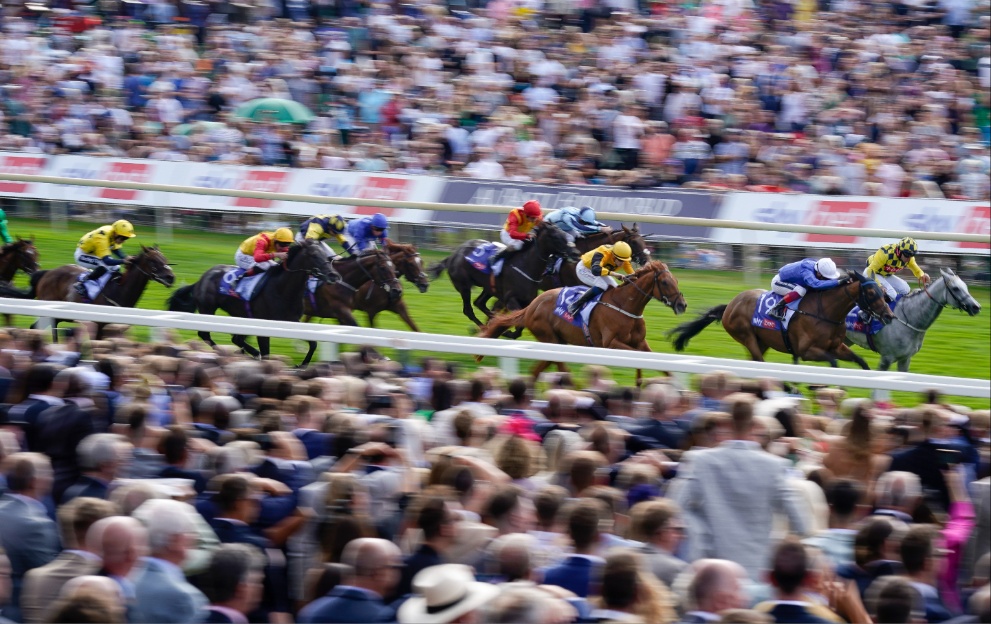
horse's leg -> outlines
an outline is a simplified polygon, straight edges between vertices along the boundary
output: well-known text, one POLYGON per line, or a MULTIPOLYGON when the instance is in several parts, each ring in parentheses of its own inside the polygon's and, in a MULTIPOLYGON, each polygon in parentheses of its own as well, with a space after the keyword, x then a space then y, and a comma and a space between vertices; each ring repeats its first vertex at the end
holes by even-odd
POLYGON ((899 372, 909 372, 911 357, 906 357, 898 360, 897 367, 899 372))
POLYGON ((488 302, 493 296, 491 292, 483 288, 482 291, 474 301, 474 305, 485 314, 487 318, 492 319, 496 314, 486 306, 488 302))
POLYGON ((502 334, 503 337, 514 340, 521 336, 524 328, 520 326, 508 331, 507 331, 502 334))
POLYGON ((864 359, 844 344, 841 343, 835 350, 836 359, 837 358, 844 361, 851 361, 859 365, 863 370, 870 370, 870 367, 864 359))
POLYGON ((231 341, 245 353, 253 358, 257 358, 260 356, 260 352, 255 348, 248 344, 244 335, 232 335, 231 341))
POLYGON ((758 338, 751 332, 741 343, 748 351, 753 361, 761 362, 765 361, 764 354, 766 350, 761 344, 758 338))
POLYGON ((570 370, 565 362, 555 362, 556 366, 559 372, 564 373, 570 373, 570 370))
MULTIPOLYGON (((407 307, 401 299, 392 309, 409 327, 412 331, 417 332, 421 331, 411 317, 407 307)), ((370 323, 371 321, 371 315, 370 317, 370 323)))
POLYGON ((887 371, 895 360, 891 356, 882 355, 882 356, 879 362, 877 370, 882 371, 887 371))
POLYGON ((478 319, 472 306, 470 287, 469 289, 458 291, 461 295, 463 303, 463 314, 478 326, 480 327, 485 324, 478 319))
POLYGON ((532 377, 535 382, 537 381, 541 373, 549 367, 553 363, 549 361, 538 361, 534 367, 531 372, 532 377))
POLYGON ((58 341, 58 332, 57 330, 60 319, 54 319, 53 317, 51 325, 52 343, 57 345, 58 341))
POLYGON ((825 361, 829 362, 831 367, 838 367, 838 362, 836 356, 831 352, 816 346, 810 346, 803 354, 802 359, 809 361, 825 361))
POLYGON ((201 340, 202 340, 211 347, 217 347, 216 343, 212 339, 211 333, 206 331, 198 331, 197 333, 201 340))
POLYGON ((317 348, 317 341, 308 341, 308 351, 306 355, 300 365, 300 368, 304 368, 308 366, 317 348))
POLYGON ((256 336, 259 352, 261 358, 267 358, 270 354, 270 337, 266 336, 256 336))
POLYGON ((106 323, 96 323, 96 330, 94 340, 102 340, 106 323))

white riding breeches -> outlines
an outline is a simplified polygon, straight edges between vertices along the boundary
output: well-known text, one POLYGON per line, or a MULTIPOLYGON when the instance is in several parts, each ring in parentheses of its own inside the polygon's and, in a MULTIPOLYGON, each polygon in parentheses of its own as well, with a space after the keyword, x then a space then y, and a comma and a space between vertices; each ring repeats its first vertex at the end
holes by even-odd
POLYGON ((261 270, 266 270, 277 264, 271 260, 259 263, 254 261, 253 256, 243 253, 239 248, 235 254, 235 263, 240 269, 248 270, 256 266, 261 270))
POLYGON ((515 251, 519 251, 523 246, 525 241, 521 240, 513 239, 507 230, 501 230, 500 234, 500 238, 501 242, 511 249, 515 251))
POLYGON ((580 262, 576 267, 576 276, 585 284, 591 287, 595 287, 604 291, 610 288, 617 286, 616 280, 609 275, 603 276, 597 276, 593 274, 592 270, 580 262))
POLYGON ((111 265, 104 262, 103 259, 83 252, 78 247, 75 251, 74 256, 75 262, 80 266, 89 270, 92 270, 101 266, 106 267, 111 270, 117 270, 119 265, 111 265))
POLYGON ((887 296, 890 300, 894 300, 897 295, 905 295, 909 293, 911 289, 907 282, 896 275, 882 276, 875 273, 872 277, 884 291, 887 296))
MULTIPOLYGON (((339 255, 332 250, 326 242, 322 240, 316 241, 316 242, 326 254, 328 258, 335 258, 339 255)), ((301 234, 297 232, 294 239, 296 243, 301 244, 305 243, 305 238, 301 234)))
POLYGON ((781 280, 779 275, 776 274, 772 280, 771 290, 775 293, 784 296, 793 291, 798 293, 803 298, 807 293, 807 289, 803 286, 797 285, 781 280))

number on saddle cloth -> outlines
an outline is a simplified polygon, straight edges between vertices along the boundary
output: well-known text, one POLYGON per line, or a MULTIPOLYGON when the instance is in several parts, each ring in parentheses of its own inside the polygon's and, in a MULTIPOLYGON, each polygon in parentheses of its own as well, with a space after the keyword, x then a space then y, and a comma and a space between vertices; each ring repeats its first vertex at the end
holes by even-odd
POLYGON ((268 273, 261 273, 245 278, 241 278, 246 271, 240 268, 233 268, 225 273, 222 277, 219 286, 219 294, 238 298, 249 302, 261 281, 260 279, 268 273), (231 287, 236 281, 233 291, 231 287))
MULTIPOLYGON (((769 315, 770 310, 784 297, 771 291, 767 291, 760 295, 757 301, 752 319, 752 325, 759 328, 774 330, 782 330, 781 321, 769 315)), ((791 319, 801 302, 801 298, 788 304, 785 315, 784 328, 787 329, 791 319)))
POLYGON ((487 275, 492 272, 491 260, 493 256, 501 250, 503 246, 492 242, 488 242, 474 248, 465 256, 465 260, 474 268, 482 273, 487 275))
POLYGON ((573 317, 566 312, 570 305, 588 291, 588 287, 582 286, 561 288, 555 303, 554 314, 577 327, 583 327, 588 325, 589 317, 592 310, 601 297, 601 294, 597 296, 591 301, 587 303, 577 316, 573 317))

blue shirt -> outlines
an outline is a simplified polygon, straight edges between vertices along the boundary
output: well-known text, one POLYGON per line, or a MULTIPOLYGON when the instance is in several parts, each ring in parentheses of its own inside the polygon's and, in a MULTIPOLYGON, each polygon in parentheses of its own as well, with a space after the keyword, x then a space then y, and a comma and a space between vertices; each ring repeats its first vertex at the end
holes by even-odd
POLYGON ((550 212, 545 218, 545 221, 552 223, 564 231, 576 234, 589 234, 599 232, 602 225, 597 222, 593 224, 588 224, 583 221, 580 216, 580 209, 572 207, 567 207, 550 212))
POLYGON ((833 288, 839 285, 838 280, 820 280, 816 275, 815 265, 816 259, 807 258, 800 261, 789 264, 783 267, 778 274, 781 281, 815 290, 819 290, 833 288))
POLYGON ((347 227, 347 233, 354 241, 354 249, 348 250, 354 252, 360 252, 364 251, 370 247, 371 243, 377 242, 383 244, 388 234, 388 229, 383 230, 382 234, 378 236, 373 235, 371 229, 371 217, 364 217, 360 219, 352 220, 347 227))

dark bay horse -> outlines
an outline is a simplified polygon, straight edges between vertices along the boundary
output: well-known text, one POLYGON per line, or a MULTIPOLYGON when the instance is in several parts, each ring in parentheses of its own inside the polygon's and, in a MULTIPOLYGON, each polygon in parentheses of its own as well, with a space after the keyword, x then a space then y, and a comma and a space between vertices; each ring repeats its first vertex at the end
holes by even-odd
MULTIPOLYGON (((342 278, 333 284, 325 283, 317 287, 313 296, 308 291, 303 298, 303 322, 308 322, 312 317, 335 318, 343 325, 358 326, 351 310, 356 309, 357 294, 363 291, 368 295, 381 291, 385 295, 387 307, 401 300, 403 290, 394 270, 394 265, 389 255, 379 250, 370 250, 356 256, 352 256, 334 261, 334 268, 342 278)), ((305 367, 310 362, 317 346, 315 342, 309 342, 309 350, 301 365, 305 367)))
MULTIPOLYGON (((175 281, 175 276, 167 259, 157 246, 148 247, 141 245, 141 252, 126 259, 120 277, 110 279, 101 293, 92 303, 98 305, 107 305, 129 308, 135 307, 150 282, 157 282, 168 288, 172 287, 175 281)), ((79 276, 87 272, 85 268, 72 264, 61 266, 51 270, 35 272, 31 277, 31 295, 40 300, 78 302, 82 300, 74 288, 79 276)), ((101 339, 105 323, 97 323, 96 340, 101 339)), ((57 326, 63 319, 55 319, 52 326, 53 340, 57 337, 57 326)))
POLYGON ((520 309, 528 305, 536 296, 548 263, 553 256, 575 259, 577 253, 574 244, 569 242, 563 231, 549 223, 544 223, 533 229, 535 240, 505 259, 500 276, 493 280, 491 276, 475 268, 466 258, 477 248, 489 242, 477 239, 468 241, 459 246, 451 255, 430 268, 430 272, 435 279, 446 269, 455 288, 463 299, 463 314, 479 326, 483 325, 473 311, 471 298, 472 288, 479 287, 483 289, 473 304, 490 319, 495 313, 487 307, 488 300, 495 298, 501 307, 511 311, 520 309))
MULTIPOLYGON (((605 292, 590 314, 587 339, 583 330, 554 314, 554 310, 560 289, 545 291, 523 310, 494 317, 481 331, 480 337, 496 338, 505 334, 513 327, 528 328, 538 341, 548 343, 580 345, 649 352, 650 348, 646 340, 646 329, 643 313, 649 301, 656 299, 672 308, 676 315, 685 312, 687 304, 676 279, 663 262, 653 260, 623 280, 622 284, 605 292)), ((544 361, 537 363, 532 373, 535 378, 552 363, 544 361)), ((637 381, 641 380, 641 371, 637 370, 637 381)), ((564 365, 559 363, 558 368, 565 371, 564 365)))
MULTIPOLYGON (((622 225, 621 229, 604 232, 576 239, 575 246, 579 253, 583 254, 605 244, 614 244, 620 241, 628 242, 632 251, 632 259, 634 263, 641 266, 650 261, 650 253, 645 240, 640 232, 638 224, 634 223, 632 227, 622 225)), ((561 287, 583 285, 574 272, 578 261, 564 259, 561 263, 560 268, 555 275, 547 275, 542 279, 540 287, 543 291, 561 287)))
MULTIPOLYGON (((0 297, 21 298, 33 298, 29 290, 22 290, 13 286, 12 282, 17 272, 22 271, 29 276, 39 271, 38 252, 32 240, 18 237, 15 241, 0 248, 0 297)), ((12 315, 4 314, 7 327, 14 325, 12 315)))
MULTIPOLYGON (((354 296, 354 309, 367 313, 370 327, 375 327, 375 318, 380 312, 388 310, 396 314, 414 331, 420 331, 410 315, 403 297, 395 299, 392 292, 367 282, 354 296)), ((384 248, 394 265, 396 275, 402 277, 416 286, 421 293, 427 292, 430 281, 424 270, 422 258, 414 245, 396 243, 389 241, 384 248)))
MULTIPOLYGON (((224 274, 234 267, 227 265, 219 265, 207 270, 196 283, 177 289, 168 300, 168 309, 172 311, 214 314, 220 309, 236 317, 283 321, 299 321, 303 311, 303 301, 307 278, 313 276, 325 282, 333 281, 337 277, 321 245, 306 240, 303 244, 292 244, 285 262, 269 269, 260 290, 249 304, 239 298, 220 294, 219 286, 224 274)), ((232 342, 253 357, 266 357, 270 351, 270 337, 257 336, 258 350, 247 343, 245 335, 232 335, 232 342)), ((209 345, 216 346, 209 331, 201 331, 197 334, 209 345)))
POLYGON ((727 333, 746 348, 754 361, 764 361, 764 354, 770 349, 791 354, 796 364, 800 359, 812 361, 828 361, 832 367, 838 366, 838 360, 852 361, 869 371, 867 363, 844 344, 846 316, 856 304, 886 324, 894 318, 877 283, 854 271, 849 271, 840 286, 827 290, 811 291, 802 298, 798 310, 791 320, 787 331, 788 345, 781 331, 755 327, 751 323, 758 299, 765 291, 758 289, 741 292, 729 304, 713 307, 695 320, 684 323, 671 331, 676 351, 683 351, 690 339, 715 322, 720 321, 727 333))

